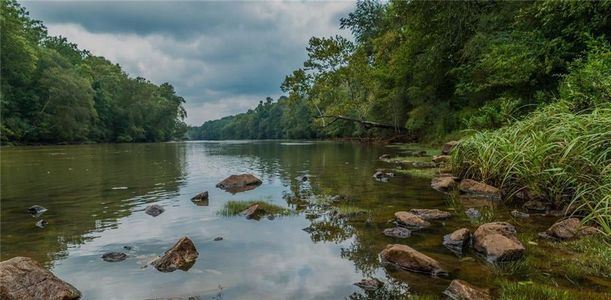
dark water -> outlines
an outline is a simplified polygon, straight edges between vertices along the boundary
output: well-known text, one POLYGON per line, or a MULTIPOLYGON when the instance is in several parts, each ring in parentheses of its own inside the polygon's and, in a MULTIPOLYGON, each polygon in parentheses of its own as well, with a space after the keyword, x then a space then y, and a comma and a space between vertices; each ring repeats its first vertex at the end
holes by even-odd
POLYGON ((490 266, 478 259, 460 259, 441 246, 441 236, 467 224, 461 217, 435 223, 432 228, 418 232, 409 239, 401 240, 385 237, 382 232, 395 211, 417 208, 448 208, 445 196, 432 190, 429 179, 418 176, 398 176, 385 183, 375 181, 371 176, 376 168, 389 166, 376 158, 382 154, 398 152, 400 148, 335 142, 291 143, 254 141, 250 142, 205 142, 3 148, 1 158, 2 165, 1 260, 17 256, 29 256, 45 264, 56 274, 82 291, 85 299, 140 299, 195 296, 204 299, 335 299, 415 294, 439 295, 453 278, 460 278, 482 286, 494 287, 494 277, 490 266), (379 263, 378 254, 388 243, 404 243, 440 261, 451 274, 442 278, 387 270, 379 263), (193 240, 200 254, 194 266, 186 272, 162 273, 147 265, 146 261, 168 249, 183 235, 193 240), (247 220, 242 217, 222 217, 217 214, 227 200, 263 200, 299 211, 296 215, 268 220, 247 220), (344 195, 351 199, 343 205, 367 212, 364 218, 341 220, 312 216, 302 201, 294 201, 292 197, 344 195), (257 189, 233 195, 215 188, 215 184, 230 174, 252 173, 264 181, 257 189), (374 294, 366 294, 352 283, 371 276, 386 282, 385 288, 374 294), (34 203, 49 208, 42 216, 50 224, 42 229, 35 226, 37 219, 24 212, 34 203), (103 262, 99 257, 107 251, 125 251, 129 256, 126 261, 114 263, 103 262), (210 191, 209 206, 196 206, 189 198, 202 191, 210 191), (166 211, 158 217, 147 216, 143 209, 152 202, 165 207, 166 211), (306 183, 294 178, 306 174, 312 176, 306 183), (315 229, 310 234, 301 229, 309 226, 315 229), (223 236, 223 241, 212 241, 217 236, 223 236))

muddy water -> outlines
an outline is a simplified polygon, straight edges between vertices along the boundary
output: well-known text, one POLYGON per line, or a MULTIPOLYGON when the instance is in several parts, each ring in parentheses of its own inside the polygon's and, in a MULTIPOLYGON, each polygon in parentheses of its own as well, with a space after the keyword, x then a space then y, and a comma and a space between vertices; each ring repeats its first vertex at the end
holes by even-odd
MULTIPOLYGON (((330 142, 294 142, 266 141, 232 142, 228 141, 151 144, 95 145, 3 148, 1 154, 1 235, 0 252, 2 260, 17 256, 29 256, 43 263, 56 274, 82 291, 85 299, 139 299, 181 297, 199 297, 203 299, 285 299, 402 298, 410 294, 438 297, 453 278, 460 278, 483 287, 496 288, 493 268, 476 256, 457 257, 441 245, 443 235, 461 227, 475 227, 460 211, 453 211, 456 216, 444 221, 434 221, 431 228, 416 232, 409 239, 393 239, 382 234, 394 212, 414 208, 455 209, 446 196, 431 189, 427 176, 399 175, 386 182, 375 181, 371 176, 377 168, 396 167, 377 159, 381 154, 405 155, 403 147, 330 142), (448 277, 436 277, 384 269, 378 259, 378 254, 388 243, 404 243, 438 260, 450 272, 448 277), (185 272, 162 273, 147 265, 147 261, 169 248, 183 235, 193 240, 200 254, 194 266, 185 272), (256 221, 238 217, 221 217, 218 212, 228 200, 264 200, 297 211, 294 215, 256 221), (233 194, 215 188, 215 184, 230 174, 251 173, 262 179, 263 184, 255 190, 233 194), (346 211, 365 211, 357 217, 345 219, 331 218, 310 203, 334 195, 342 195, 346 199, 338 204, 346 211), (352 284, 367 277, 376 277, 385 282, 385 287, 374 293, 367 293, 352 284), (24 211, 35 203, 49 209, 40 217, 49 222, 45 228, 35 227, 37 219, 24 211), (122 251, 128 254, 127 260, 113 263, 105 262, 99 256, 110 251, 122 251), (210 200, 207 206, 197 206, 189 198, 202 191, 210 191, 210 200), (145 207, 153 203, 163 206, 166 211, 156 218, 144 213, 145 207), (309 175, 309 181, 296 180, 299 175, 309 175), (213 240, 222 235, 223 241, 213 240), (301 229, 311 227, 310 233, 301 229)), ((554 219, 515 220, 501 207, 495 211, 494 219, 513 222, 523 232, 535 232, 548 226, 554 219)), ((578 288, 601 292, 606 286, 587 282, 578 288)), ((571 288, 570 283, 559 281, 559 285, 571 288)), ((531 280, 527 278, 509 278, 516 281, 531 280)))

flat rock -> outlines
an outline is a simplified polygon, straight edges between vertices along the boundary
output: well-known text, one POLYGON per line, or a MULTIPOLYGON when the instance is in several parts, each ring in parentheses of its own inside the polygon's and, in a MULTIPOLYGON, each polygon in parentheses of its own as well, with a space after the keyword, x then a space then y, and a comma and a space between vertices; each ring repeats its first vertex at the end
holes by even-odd
POLYGON ((429 227, 431 224, 420 217, 412 213, 403 211, 399 211, 394 214, 396 220, 399 226, 417 229, 429 227))
POLYGON ((440 176, 432 178, 431 187, 436 190, 442 192, 448 192, 452 189, 456 187, 457 184, 453 176, 440 176))
POLYGON ((462 179, 459 185, 459 190, 464 193, 473 196, 479 197, 483 197, 495 199, 500 199, 500 190, 493 186, 480 182, 470 179, 462 179))
POLYGON ((442 151, 441 151, 443 155, 447 155, 450 154, 450 153, 455 146, 459 144, 459 141, 450 141, 446 143, 442 146, 442 151))
POLYGON ((398 238, 407 238, 411 236, 411 232, 409 229, 402 227, 395 227, 393 228, 388 228, 383 230, 384 235, 391 237, 398 238))
POLYGON ((26 257, 16 257, 11 259, 0 262, 0 299, 7 300, 37 299, 64 300, 79 299, 81 295, 80 291, 70 284, 59 279, 52 273, 41 266, 38 262, 26 257))
POLYGON ((474 245, 475 250, 483 254, 489 262, 495 262, 516 260, 522 257, 525 251, 525 249, 521 242, 516 238, 516 230, 514 226, 505 222, 491 222, 479 226, 473 235, 474 245))
POLYGON ((110 252, 103 254, 101 257, 104 261, 109 262, 119 262, 124 260, 128 257, 127 256, 125 253, 119 252, 110 252))
POLYGON ((383 282, 376 278, 372 278, 368 279, 363 279, 360 281, 356 283, 353 284, 367 291, 373 291, 377 290, 383 286, 384 284, 383 282))
POLYGON ((154 204, 147 207, 146 206, 145 213, 154 217, 158 216, 159 215, 165 211, 166 210, 162 207, 158 205, 154 204))
POLYGON ((543 238, 546 238, 562 240, 571 240, 578 239, 584 236, 589 235, 596 234, 598 231, 594 227, 582 225, 579 219, 575 218, 569 218, 555 223, 544 232, 540 233, 539 236, 543 238))
POLYGON ((462 280, 454 279, 443 293, 451 299, 458 300, 487 300, 492 299, 490 295, 490 290, 476 287, 462 280))
POLYGON ((450 161, 451 157, 452 156, 446 155, 440 155, 438 156, 433 156, 432 160, 433 162, 438 164, 439 163, 446 163, 450 161))
POLYGON ((262 208, 261 208, 259 204, 253 204, 246 209, 241 213, 247 218, 245 219, 253 219, 258 220, 267 212, 262 208))
POLYGON ((172 272, 178 269, 185 271, 189 270, 195 262, 199 254, 196 249, 192 241, 187 237, 183 237, 177 241, 173 247, 165 252, 163 256, 155 260, 151 263, 156 269, 162 272, 172 272))
POLYGON ((208 191, 205 191, 198 194, 191 198, 191 201, 197 205, 200 206, 208 206, 209 204, 209 195, 208 191))
POLYGON ((462 255, 464 249, 468 246, 470 239, 470 232, 468 228, 462 228, 444 236, 443 239, 443 245, 455 254, 462 255))
POLYGON ((447 273, 436 260, 406 245, 396 244, 390 244, 379 254, 382 261, 395 267, 403 270, 434 275, 443 275, 447 273))
POLYGON ((240 174, 238 175, 232 175, 228 177, 216 185, 216 187, 220 188, 226 191, 234 194, 240 192, 251 190, 257 187, 262 184, 262 181, 253 175, 251 174, 240 174))
POLYGON ((29 213, 35 216, 39 216, 43 214, 43 213, 47 211, 47 209, 39 205, 34 205, 30 207, 29 206, 28 211, 29 213))
POLYGON ((451 217, 451 213, 437 209, 411 209, 409 212, 414 214, 420 217, 425 220, 433 220, 446 219, 450 217, 451 217))

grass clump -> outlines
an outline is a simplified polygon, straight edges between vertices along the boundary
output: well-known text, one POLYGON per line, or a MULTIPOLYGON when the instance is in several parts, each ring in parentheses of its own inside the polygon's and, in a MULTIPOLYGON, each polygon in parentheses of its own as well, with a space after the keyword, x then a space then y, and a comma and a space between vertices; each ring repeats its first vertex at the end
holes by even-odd
POLYGON ((244 201, 240 201, 232 200, 225 203, 224 207, 218 212, 219 215, 228 217, 229 216, 234 216, 239 215, 245 210, 252 205, 257 204, 269 215, 278 215, 276 216, 285 215, 289 215, 294 214, 292 210, 264 201, 258 200, 244 201))
POLYGON ((409 169, 393 169, 393 173, 394 172, 398 174, 405 175, 416 178, 429 179, 433 178, 435 174, 439 173, 437 168, 427 168, 419 169, 415 168, 411 168, 409 169))
POLYGON ((557 286, 546 285, 529 281, 514 282, 505 280, 500 282, 499 299, 513 300, 534 299, 549 299, 562 300, 585 299, 608 299, 608 294, 591 292, 573 289, 564 289, 557 286))

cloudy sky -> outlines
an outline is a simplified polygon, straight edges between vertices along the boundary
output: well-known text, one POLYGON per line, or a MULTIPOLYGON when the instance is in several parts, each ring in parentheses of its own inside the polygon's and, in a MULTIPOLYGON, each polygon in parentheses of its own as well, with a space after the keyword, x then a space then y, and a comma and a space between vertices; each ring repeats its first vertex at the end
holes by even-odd
POLYGON ((310 36, 327 36, 339 34, 349 37, 349 32, 339 29, 339 19, 352 10, 355 3, 347 1, 323 2, 304 1, 280 2, 248 1, 244 2, 226 1, 108 1, 104 2, 86 1, 28 1, 22 3, 30 12, 32 17, 43 21, 51 35, 63 35, 73 42, 97 55, 101 55, 121 65, 132 76, 142 76, 156 83, 171 82, 187 102, 188 124, 199 125, 204 121, 244 111, 254 106, 267 96, 277 97, 282 94, 279 86, 285 76, 301 66, 306 57, 305 47, 310 36))

